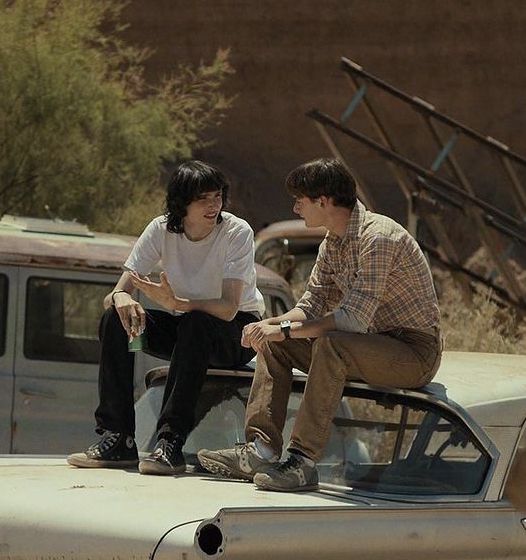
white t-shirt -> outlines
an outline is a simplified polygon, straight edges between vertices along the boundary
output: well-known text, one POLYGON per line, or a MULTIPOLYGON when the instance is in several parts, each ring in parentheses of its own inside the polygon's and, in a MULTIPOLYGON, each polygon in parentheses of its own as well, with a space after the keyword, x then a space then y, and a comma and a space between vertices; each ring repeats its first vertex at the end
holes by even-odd
POLYGON ((256 287, 256 274, 254 262, 254 237, 252 229, 248 223, 232 214, 222 211, 223 221, 215 226, 212 232, 204 239, 197 241, 190 241, 184 233, 169 233, 166 228, 166 218, 162 216, 154 218, 145 229, 137 241, 124 265, 128 269, 136 272, 142 276, 149 274, 159 262, 177 296, 190 299, 219 299, 222 293, 222 283, 224 279, 239 279, 245 281, 239 307, 240 311, 255 311, 263 315, 264 311, 263 297, 256 287))

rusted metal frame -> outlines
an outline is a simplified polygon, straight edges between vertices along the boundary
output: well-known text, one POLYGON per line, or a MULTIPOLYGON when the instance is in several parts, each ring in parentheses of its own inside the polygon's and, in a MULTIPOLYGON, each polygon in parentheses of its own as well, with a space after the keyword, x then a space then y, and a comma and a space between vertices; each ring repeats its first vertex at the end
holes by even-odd
POLYGON ((462 299, 467 303, 472 302, 472 289, 470 284, 463 272, 459 271, 456 267, 460 267, 460 259, 455 246, 448 235, 441 218, 436 215, 425 215, 425 222, 431 231, 438 245, 436 251, 440 256, 443 263, 447 262, 452 266, 451 271, 452 278, 457 284, 461 291, 462 299))
MULTIPOLYGON (((369 99, 364 96, 362 99, 362 104, 369 119, 380 138, 383 145, 396 152, 395 145, 386 129, 383 125, 380 118, 369 99)), ((412 193, 411 182, 409 178, 400 168, 388 162, 388 165, 408 203, 410 212, 412 211, 411 207, 412 193)), ((352 89, 357 93, 360 89, 361 85, 352 75, 346 74, 352 89)))
POLYGON ((358 198, 364 203, 369 210, 375 211, 375 205, 372 197, 365 183, 356 170, 346 161, 334 140, 327 131, 325 126, 316 121, 314 122, 320 134, 335 158, 341 161, 356 180, 357 186, 356 184, 358 198))
MULTIPOLYGON (((474 281, 484 285, 492 290, 498 297, 502 301, 513 306, 526 313, 526 304, 523 302, 517 302, 511 298, 506 290, 487 279, 464 267, 455 263, 451 263, 444 259, 436 249, 419 240, 420 247, 434 259, 452 272, 459 272, 470 278, 474 281)), ((495 298, 490 295, 490 299, 495 300, 495 298)))
MULTIPOLYGON (((351 75, 345 74, 354 93, 352 100, 340 119, 342 125, 350 118, 360 103, 361 103, 372 125, 384 145, 393 151, 396 151, 395 144, 381 120, 371 100, 366 97, 367 83, 361 83, 351 75)), ((410 183, 411 181, 406 172, 396 165, 387 160, 388 166, 406 199, 408 204, 407 223, 407 228, 416 239, 417 229, 417 214, 413 206, 413 189, 410 183)), ((447 231, 442 222, 436 215, 428 220, 428 226, 444 254, 444 258, 454 262, 459 262, 459 256, 453 244, 449 238, 447 231)), ((463 299, 471 301, 471 286, 462 274, 453 273, 453 278, 457 282, 462 293, 463 299)), ((329 140, 330 136, 323 126, 326 142, 330 145, 329 140)), ((322 126, 316 121, 318 128, 322 126)))
MULTIPOLYGON (((406 173, 397 166, 388 161, 387 164, 407 201, 407 229, 412 235, 416 237, 418 224, 417 217, 413 209, 412 189, 410 185, 410 180, 406 173)), ((380 138, 383 144, 393 150, 395 150, 394 144, 370 100, 366 98, 365 93, 358 98, 363 102, 364 109, 369 119, 380 138)), ((353 76, 346 74, 351 87, 355 92, 354 100, 362 91, 366 91, 366 83, 360 84, 353 76)))
MULTIPOLYGON (((514 296, 517 301, 524 299, 525 294, 507 260, 498 246, 494 231, 490 231, 489 227, 486 223, 480 209, 475 209, 469 205, 465 210, 469 220, 473 223, 473 228, 477 233, 480 241, 495 266, 503 278, 509 292, 514 296)), ((449 151, 445 154, 444 159, 452 172, 466 192, 476 197, 476 193, 471 183, 463 171, 454 154, 449 151)), ((422 117, 429 128, 432 136, 441 151, 445 152, 446 144, 443 139, 432 118, 428 115, 422 115, 422 117)))
POLYGON ((349 118, 350 118, 365 96, 367 89, 367 84, 363 83, 356 91, 351 101, 346 109, 340 118, 340 122, 344 125, 349 118))
MULTIPOLYGON (((433 172, 437 172, 441 166, 443 162, 448 156, 452 151, 460 135, 455 131, 447 143, 443 143, 439 142, 439 145, 443 145, 439 153, 432 164, 430 168, 433 172)), ((425 119, 428 121, 431 119, 427 118, 425 119)))
POLYGON ((360 65, 345 57, 341 57, 341 69, 350 75, 358 76, 364 79, 412 106, 417 110, 432 116, 437 120, 440 121, 454 129, 458 130, 475 141, 523 165, 526 165, 526 159, 518 154, 510 150, 508 146, 496 140, 490 136, 485 136, 466 126, 452 118, 436 110, 434 106, 426 101, 415 96, 411 96, 372 74, 364 70, 360 65))
MULTIPOLYGON (((451 194, 447 193, 442 189, 427 181, 421 176, 416 176, 416 182, 421 184, 421 188, 428 192, 433 194, 437 198, 458 209, 465 213, 465 205, 460 201, 455 198, 451 194)), ((486 223, 494 229, 500 232, 512 240, 516 240, 523 244, 526 244, 526 237, 517 232, 513 227, 509 227, 503 224, 489 214, 483 214, 483 217, 486 223)))
POLYGON ((468 193, 450 181, 440 177, 408 159, 378 143, 359 132, 344 126, 334 119, 318 110, 314 109, 306 113, 310 118, 335 129, 359 141, 380 154, 386 159, 393 161, 421 176, 437 186, 432 187, 424 182, 425 188, 434 192, 446 200, 451 200, 451 195, 457 195, 464 201, 469 201, 475 206, 485 211, 490 218, 490 223, 498 229, 500 220, 508 228, 502 232, 526 245, 526 224, 503 211, 482 200, 468 193))
POLYGON ((526 192, 518 177, 516 172, 509 158, 505 155, 501 155, 499 159, 500 159, 512 183, 513 187, 513 195, 520 214, 523 220, 526 221, 526 192))
POLYGON ((515 297, 517 301, 526 301, 526 291, 521 287, 515 274, 512 269, 511 269, 504 253, 498 246, 494 237, 495 232, 483 227, 479 233, 482 241, 489 253, 489 254, 503 278, 509 290, 515 297))
MULTIPOLYGON (((427 197, 422 197, 422 188, 418 179, 415 183, 416 189, 415 194, 419 194, 415 197, 414 207, 415 213, 423 219, 434 237, 437 244, 436 250, 440 255, 443 261, 458 264, 461 262, 455 245, 449 237, 447 228, 445 227, 440 213, 443 208, 437 208, 438 205, 435 199, 430 199, 427 197)), ((463 300, 467 303, 472 302, 472 286, 466 277, 460 272, 453 270, 451 272, 452 277, 457 283, 460 289, 463 300)))
MULTIPOLYGON (((518 224, 519 228, 524 229, 524 225, 519 222, 505 213, 478 199, 452 183, 439 177, 395 152, 381 145, 358 132, 343 126, 336 120, 316 110, 312 110, 307 115, 317 121, 332 127, 360 141, 376 151, 381 153, 386 159, 391 159, 401 164, 432 182, 434 182, 446 189, 446 193, 434 185, 430 185, 419 176, 419 181, 424 188, 433 192, 448 202, 465 211, 464 203, 460 202, 456 202, 451 196, 453 194, 459 195, 461 199, 466 200, 467 199, 483 209, 488 208, 491 213, 491 218, 504 216, 505 220, 514 224, 518 224)), ((504 229, 503 233, 526 244, 526 236, 517 231, 504 229)), ((499 223, 490 219, 488 223, 494 227, 499 229, 499 223)), ((523 298, 519 296, 513 305, 517 305, 523 298)), ((452 260, 458 262, 458 258, 452 260)))

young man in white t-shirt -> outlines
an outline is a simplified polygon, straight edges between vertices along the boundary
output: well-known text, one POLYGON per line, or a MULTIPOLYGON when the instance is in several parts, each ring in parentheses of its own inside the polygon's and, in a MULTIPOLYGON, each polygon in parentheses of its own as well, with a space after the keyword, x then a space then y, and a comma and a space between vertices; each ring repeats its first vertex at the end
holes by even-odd
POLYGON ((223 174, 210 165, 194 160, 179 165, 168 186, 165 214, 152 220, 139 238, 124 266, 126 270, 104 302, 106 310, 101 322, 100 335, 102 345, 99 378, 100 403, 95 413, 97 431, 103 437, 85 452, 70 455, 67 462, 78 467, 129 467, 138 464, 138 455, 134 439, 135 425, 133 393, 133 354, 128 351, 128 342, 142 333, 145 351, 152 355, 171 360, 157 430, 157 441, 153 453, 139 462, 140 473, 173 475, 184 472, 185 464, 182 447, 195 422, 195 408, 209 366, 232 367, 246 364, 254 355, 254 350, 241 347, 242 328, 262 316, 264 309, 263 299, 256 287, 253 232, 247 222, 224 211, 229 185, 223 174), (166 310, 145 310, 132 296, 134 286, 166 310), (151 282, 147 276, 159 262, 163 270, 159 283, 151 282))

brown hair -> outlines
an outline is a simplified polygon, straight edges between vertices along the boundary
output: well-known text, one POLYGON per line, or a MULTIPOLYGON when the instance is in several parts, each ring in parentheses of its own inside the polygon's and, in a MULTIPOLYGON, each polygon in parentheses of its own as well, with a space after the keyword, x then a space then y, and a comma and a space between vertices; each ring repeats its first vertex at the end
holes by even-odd
POLYGON ((356 203, 356 184, 354 178, 340 161, 336 159, 321 158, 306 163, 296 168, 287 176, 286 187, 291 196, 308 196, 311 200, 322 196, 332 197, 334 205, 353 209, 356 203))

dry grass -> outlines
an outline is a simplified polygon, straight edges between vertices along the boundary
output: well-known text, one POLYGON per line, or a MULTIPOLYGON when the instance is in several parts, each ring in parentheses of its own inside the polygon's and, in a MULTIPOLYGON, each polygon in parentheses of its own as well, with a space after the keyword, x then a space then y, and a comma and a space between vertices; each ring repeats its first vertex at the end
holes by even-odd
POLYGON ((525 317, 519 318, 510 308, 498 306, 491 298, 491 292, 484 290, 477 291, 470 305, 462 297, 460 291, 448 275, 434 271, 435 279, 439 279, 441 296, 440 305, 442 316, 441 324, 445 339, 445 350, 454 350, 518 354, 526 354, 526 321, 525 317))

